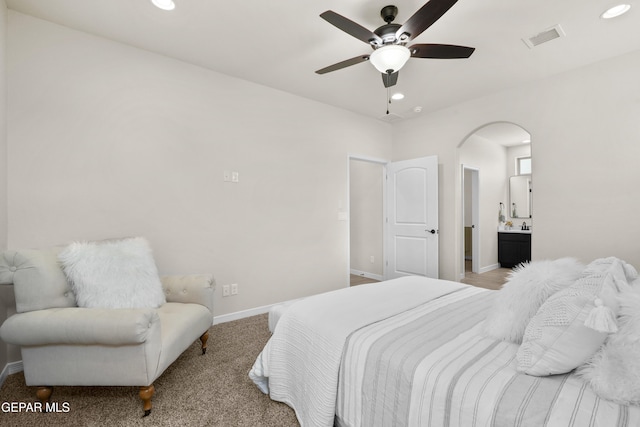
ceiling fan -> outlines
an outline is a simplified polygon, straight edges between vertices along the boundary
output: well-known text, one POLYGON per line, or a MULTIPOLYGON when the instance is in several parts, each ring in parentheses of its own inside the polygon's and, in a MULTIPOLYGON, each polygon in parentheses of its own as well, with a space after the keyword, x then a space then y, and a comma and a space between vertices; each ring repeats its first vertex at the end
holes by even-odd
POLYGON ((333 25, 354 37, 370 45, 375 50, 370 54, 360 55, 315 71, 319 74, 324 74, 366 61, 370 61, 377 70, 381 72, 384 86, 388 88, 397 83, 399 71, 409 58, 436 58, 440 59, 469 58, 476 48, 444 44, 415 44, 406 48, 407 43, 419 35, 439 19, 455 4, 458 0, 430 0, 402 25, 393 22, 398 12, 397 6, 389 5, 381 9, 380 15, 386 23, 372 32, 358 24, 330 10, 319 15, 333 25))

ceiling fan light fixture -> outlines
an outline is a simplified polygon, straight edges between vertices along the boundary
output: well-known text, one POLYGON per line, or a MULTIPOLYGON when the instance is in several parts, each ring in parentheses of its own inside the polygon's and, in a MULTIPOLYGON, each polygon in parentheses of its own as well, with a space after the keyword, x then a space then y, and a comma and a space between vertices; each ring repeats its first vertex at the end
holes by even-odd
POLYGON ((380 47, 372 52, 369 59, 376 69, 382 73, 394 73, 400 70, 406 63, 410 56, 410 51, 406 46, 392 44, 380 47))
POLYGON ((630 4, 619 4, 608 9, 604 12, 602 13, 601 18, 605 19, 609 19, 617 17, 622 15, 630 10, 631 6, 630 4))
POLYGON ((159 8, 165 10, 173 10, 175 7, 175 3, 171 0, 151 0, 154 5, 159 8))

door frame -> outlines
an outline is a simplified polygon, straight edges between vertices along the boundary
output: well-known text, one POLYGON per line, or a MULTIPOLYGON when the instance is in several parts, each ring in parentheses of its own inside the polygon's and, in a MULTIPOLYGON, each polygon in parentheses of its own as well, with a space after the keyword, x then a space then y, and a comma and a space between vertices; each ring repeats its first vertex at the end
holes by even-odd
POLYGON ((386 280, 387 268, 386 262, 387 260, 387 231, 386 214, 387 192, 386 184, 387 164, 391 161, 364 155, 348 154, 347 159, 347 210, 349 217, 347 239, 347 282, 346 286, 350 287, 351 263, 351 222, 350 218, 351 212, 351 161, 353 160, 382 165, 382 177, 383 181, 382 190, 382 213, 383 223, 382 234, 383 256, 382 263, 383 271, 382 278, 386 280))
POLYGON ((461 204, 462 208, 461 223, 461 258, 462 262, 461 264, 460 279, 465 278, 465 238, 464 234, 465 226, 465 215, 467 206, 465 204, 465 171, 471 172, 471 206, 472 222, 473 226, 472 231, 472 273, 480 273, 480 225, 479 214, 480 210, 479 201, 479 179, 480 169, 462 164, 461 167, 461 204))

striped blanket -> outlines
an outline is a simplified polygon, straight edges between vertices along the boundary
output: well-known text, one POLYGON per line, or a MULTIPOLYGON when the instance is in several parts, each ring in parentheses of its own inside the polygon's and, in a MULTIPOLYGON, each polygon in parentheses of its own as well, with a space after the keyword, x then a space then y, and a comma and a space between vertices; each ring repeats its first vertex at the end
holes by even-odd
POLYGON ((445 295, 405 312, 362 328, 350 334, 345 343, 341 365, 336 406, 336 425, 341 426, 509 427, 572 427, 640 427, 640 407, 625 406, 601 399, 582 381, 572 373, 547 377, 534 377, 516 373, 517 345, 486 338, 481 333, 482 323, 494 297, 494 292, 471 287, 445 295))
POLYGON ((269 394, 272 399, 286 403, 294 409, 302 427, 333 426, 339 374, 344 346, 349 335, 353 332, 384 319, 388 319, 448 294, 469 287, 463 284, 448 281, 411 276, 368 285, 342 289, 303 299, 291 305, 280 318, 271 338, 258 357, 248 375, 262 391, 269 394))

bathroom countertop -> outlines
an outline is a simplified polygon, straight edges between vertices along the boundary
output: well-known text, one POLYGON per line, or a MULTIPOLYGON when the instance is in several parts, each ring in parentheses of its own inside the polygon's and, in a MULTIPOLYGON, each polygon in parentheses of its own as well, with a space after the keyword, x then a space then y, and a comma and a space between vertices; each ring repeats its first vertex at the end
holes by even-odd
POLYGON ((514 227, 514 228, 508 230, 506 229, 498 229, 498 232, 501 233, 514 233, 529 234, 533 233, 531 229, 526 230, 522 230, 519 228, 514 227))

